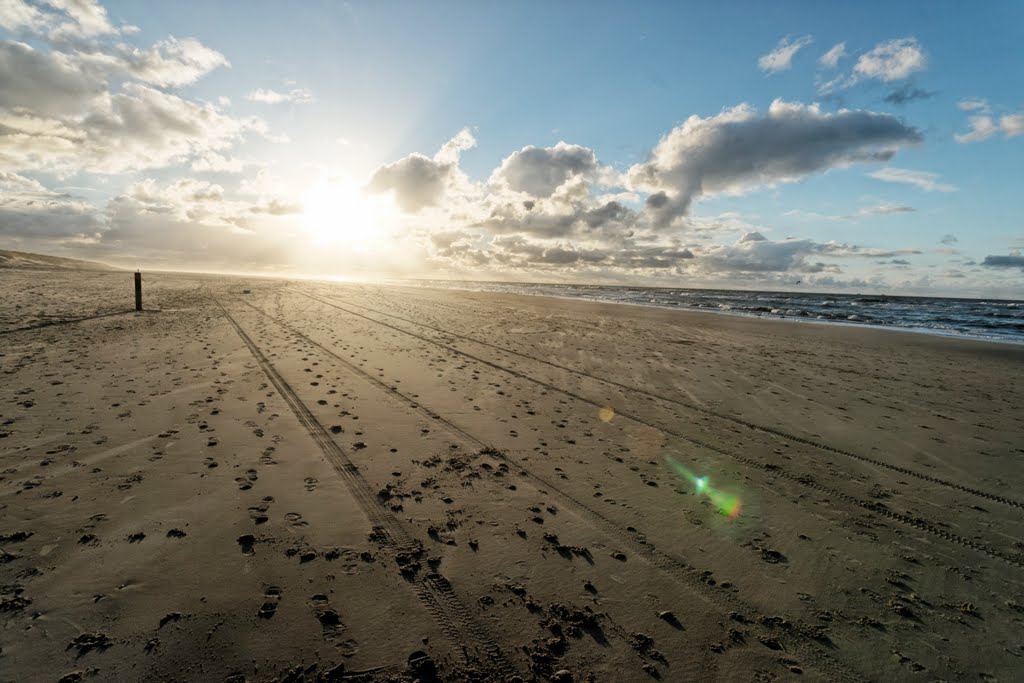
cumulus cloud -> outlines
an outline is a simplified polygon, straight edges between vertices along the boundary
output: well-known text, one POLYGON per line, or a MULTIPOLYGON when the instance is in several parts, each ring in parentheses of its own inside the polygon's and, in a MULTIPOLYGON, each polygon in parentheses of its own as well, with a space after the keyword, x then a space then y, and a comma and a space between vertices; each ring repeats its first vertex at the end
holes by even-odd
POLYGON ((1012 115, 1005 115, 1000 118, 1000 127, 1003 133, 1007 137, 1015 137, 1024 134, 1024 114, 1014 114, 1012 115))
POLYGON ((114 34, 118 31, 110 24, 106 9, 94 0, 45 0, 47 5, 61 11, 67 16, 70 22, 59 24, 51 35, 65 35, 75 37, 93 37, 114 34))
POLYGON ((224 114, 215 105, 194 102, 139 83, 125 83, 120 92, 99 98, 89 103, 80 116, 53 118, 39 115, 23 109, 0 109, 0 166, 17 170, 49 171, 64 174, 76 172, 116 173, 132 170, 161 167, 230 147, 248 132, 265 130, 262 122, 255 119, 237 119, 224 114))
POLYGON ((758 233, 744 235, 732 245, 713 245, 702 250, 698 254, 699 268, 705 272, 716 273, 742 272, 751 273, 794 272, 806 273, 839 272, 837 267, 813 259, 822 252, 822 245, 806 239, 787 239, 779 241, 768 240, 758 233))
POLYGON ((40 6, 9 0, 0 7, 0 24, 43 37, 35 46, 13 40, 0 40, 0 149, 0 168, 16 172, 31 171, 68 175, 81 172, 106 174, 153 168, 194 160, 198 168, 213 167, 219 159, 208 154, 222 152, 250 133, 267 132, 261 120, 233 118, 216 105, 198 102, 164 90, 190 84, 216 68, 229 65, 224 56, 193 38, 178 39, 172 36, 144 50, 118 41, 123 32, 112 27, 102 6, 88 0, 55 0, 40 6), (54 34, 65 40, 89 38, 88 42, 55 43, 54 34))
POLYGON ((906 184, 912 185, 927 192, 956 192, 958 188, 953 185, 939 182, 939 176, 935 173, 890 167, 886 167, 869 173, 870 177, 886 182, 906 184))
POLYGON ((646 161, 631 168, 627 175, 631 187, 649 192, 645 207, 657 225, 665 226, 686 212, 693 198, 710 193, 738 193, 760 187, 798 180, 810 174, 857 163, 889 161, 898 149, 921 142, 921 133, 891 115, 864 111, 823 112, 816 106, 775 100, 766 114, 759 114, 747 105, 740 105, 709 118, 693 116, 661 139, 646 161))
POLYGON ((380 167, 372 175, 367 185, 369 192, 392 192, 396 203, 403 211, 415 213, 427 207, 438 205, 449 187, 465 177, 458 168, 460 153, 475 146, 476 140, 468 130, 464 129, 443 145, 433 159, 417 152, 397 161, 380 167))
POLYGON ((302 88, 297 88, 284 93, 269 89, 258 89, 251 91, 245 95, 247 100, 266 104, 295 103, 310 103, 315 101, 312 94, 308 89, 302 88))
POLYGON ((846 54, 846 42, 840 42, 819 57, 819 62, 823 67, 831 69, 835 68, 838 64, 839 60, 846 54))
POLYGON ((55 43, 88 39, 118 34, 120 31, 111 25, 105 9, 96 0, 46 0, 38 5, 29 4, 23 0, 4 0, 0 5, 0 27, 13 31, 29 33, 55 43))
POLYGON ((70 56, 61 53, 38 50, 27 44, 13 41, 0 41, 0 82, 3 86, 0 90, 0 110, 12 111, 17 110, 30 111, 40 116, 55 117, 78 114, 91 101, 106 91, 106 83, 98 74, 82 71, 70 56))
POLYGON ((1002 133, 1005 139, 1024 135, 1024 114, 1011 114, 1003 115, 997 119, 989 114, 969 117, 969 126, 970 130, 966 133, 954 135, 954 139, 960 143, 970 143, 983 141, 1002 133))
POLYGON ((927 65, 927 58, 916 38, 909 37, 885 41, 859 57, 854 67, 854 73, 863 77, 877 79, 886 82, 904 79, 916 72, 923 71, 927 65))
POLYGON ((513 153, 504 160, 492 176, 491 183, 503 183, 512 190, 524 192, 535 197, 550 197, 571 178, 581 176, 592 176, 598 169, 598 163, 593 150, 580 146, 560 142, 553 147, 541 148, 529 146, 513 153))
POLYGON ((960 143, 969 143, 983 141, 997 134, 999 130, 999 128, 991 116, 974 116, 970 117, 969 122, 970 129, 968 133, 954 135, 955 140, 960 143))
POLYGON ((119 46, 118 53, 121 61, 114 64, 141 81, 161 87, 179 87, 193 83, 218 67, 231 66, 224 55, 204 45, 194 38, 187 38, 179 40, 171 36, 166 39, 157 42, 151 48, 143 50, 129 46, 119 46))
POLYGON ((796 53, 813 42, 813 37, 808 35, 792 40, 788 36, 781 39, 773 50, 758 59, 758 65, 761 70, 770 74, 776 73, 790 69, 792 60, 796 53))
POLYGON ((247 165, 252 163, 241 159, 225 156, 216 152, 211 151, 203 154, 191 163, 192 170, 199 172, 241 173, 247 165))
POLYGON ((392 191, 399 207, 408 212, 416 212, 425 207, 438 204, 444 193, 447 181, 452 169, 451 165, 438 162, 421 154, 415 153, 400 160, 377 169, 367 186, 370 191, 377 192, 392 191))
POLYGON ((50 190, 37 181, 11 172, 0 171, 0 235, 15 238, 46 238, 94 235, 104 228, 105 221, 92 204, 84 200, 50 190))

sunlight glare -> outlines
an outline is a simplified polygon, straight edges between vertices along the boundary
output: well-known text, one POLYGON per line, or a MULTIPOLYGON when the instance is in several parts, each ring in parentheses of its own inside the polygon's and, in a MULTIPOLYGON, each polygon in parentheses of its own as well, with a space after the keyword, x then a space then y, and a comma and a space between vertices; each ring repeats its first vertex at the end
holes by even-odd
POLYGON ((303 212, 303 225, 315 246, 341 246, 358 251, 368 251, 376 249, 386 243, 395 211, 388 196, 365 194, 359 184, 350 178, 332 180, 322 177, 302 196, 303 212))

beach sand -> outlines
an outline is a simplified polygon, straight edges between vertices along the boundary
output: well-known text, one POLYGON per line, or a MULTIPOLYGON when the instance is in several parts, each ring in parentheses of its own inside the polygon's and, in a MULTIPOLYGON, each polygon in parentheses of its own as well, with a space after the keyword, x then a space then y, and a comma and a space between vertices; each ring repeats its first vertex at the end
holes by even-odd
POLYGON ((1024 672, 1024 348, 916 334, 545 298, 415 288, 146 273, 144 313, 132 308, 131 274, 6 270, 0 281, 0 680, 563 680, 1015 680, 1024 672))

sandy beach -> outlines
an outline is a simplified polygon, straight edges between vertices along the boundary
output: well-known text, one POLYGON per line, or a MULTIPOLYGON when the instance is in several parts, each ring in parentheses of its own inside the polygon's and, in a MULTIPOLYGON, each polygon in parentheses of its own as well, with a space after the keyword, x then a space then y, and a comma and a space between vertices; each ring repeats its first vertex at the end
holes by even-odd
POLYGON ((133 312, 130 273, 5 270, 0 282, 0 681, 157 680, 261 681, 336 680, 626 681, 749 680, 1016 680, 1024 669, 1024 347, 843 326, 815 325, 559 299, 424 288, 145 273, 145 312, 133 312))

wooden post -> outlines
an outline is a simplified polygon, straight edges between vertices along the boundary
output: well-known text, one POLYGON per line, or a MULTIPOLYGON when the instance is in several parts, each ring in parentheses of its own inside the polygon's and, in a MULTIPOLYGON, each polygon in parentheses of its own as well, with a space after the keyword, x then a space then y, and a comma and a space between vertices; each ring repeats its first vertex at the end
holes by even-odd
POLYGON ((142 282, 141 273, 137 270, 134 275, 135 297, 135 311, 142 311, 142 282))

